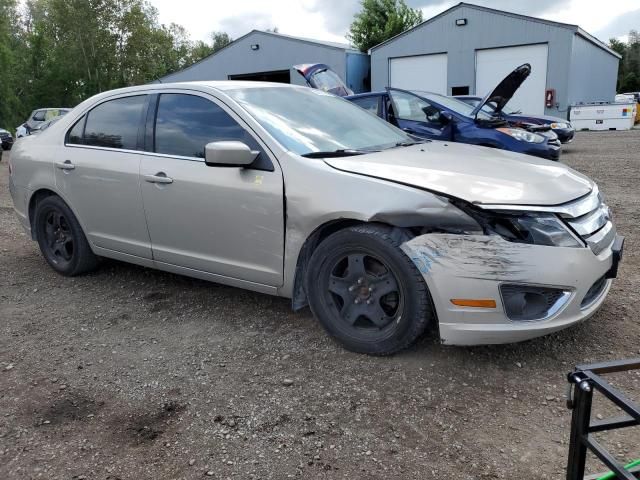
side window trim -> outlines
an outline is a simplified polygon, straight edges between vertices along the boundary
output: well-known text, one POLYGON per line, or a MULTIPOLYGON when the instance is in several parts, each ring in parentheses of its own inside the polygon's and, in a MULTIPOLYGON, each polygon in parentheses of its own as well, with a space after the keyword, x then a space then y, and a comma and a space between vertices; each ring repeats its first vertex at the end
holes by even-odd
POLYGON ((137 151, 145 151, 148 140, 148 131, 149 115, 154 112, 155 108, 157 108, 157 100, 158 94, 147 94, 146 103, 142 110, 138 128, 137 151))
POLYGON ((77 120, 72 125, 67 131, 65 135, 65 143, 64 141, 65 146, 70 145, 75 146, 79 146, 83 145, 84 140, 84 136, 86 124, 87 114, 85 113, 77 120), (72 143, 69 141, 71 132, 79 122, 82 122, 82 130, 80 139, 80 143, 72 143))

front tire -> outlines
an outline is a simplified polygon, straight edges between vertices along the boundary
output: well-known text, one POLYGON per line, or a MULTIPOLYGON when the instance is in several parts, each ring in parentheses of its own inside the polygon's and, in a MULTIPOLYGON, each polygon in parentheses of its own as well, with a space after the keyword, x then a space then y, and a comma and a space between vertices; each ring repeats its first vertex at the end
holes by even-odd
POLYGON ((391 228, 380 225, 361 225, 342 230, 331 235, 320 244, 311 257, 307 271, 306 289, 311 309, 326 331, 346 348, 355 352, 376 355, 388 355, 407 348, 423 333, 433 316, 432 305, 427 287, 422 276, 414 264, 399 248, 401 241, 391 228))
POLYGON ((72 211, 59 196, 49 196, 40 201, 36 207, 34 224, 36 231, 36 237, 41 251, 45 259, 56 272, 66 276, 74 276, 91 271, 98 266, 98 258, 92 251, 78 221, 72 211))

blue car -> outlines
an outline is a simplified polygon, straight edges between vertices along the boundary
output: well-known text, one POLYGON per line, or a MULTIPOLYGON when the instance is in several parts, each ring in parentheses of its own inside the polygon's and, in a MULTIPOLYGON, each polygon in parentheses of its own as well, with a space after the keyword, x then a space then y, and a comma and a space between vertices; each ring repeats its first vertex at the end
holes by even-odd
MULTIPOLYGON (((475 108, 457 99, 433 93, 389 88, 384 91, 343 96, 347 99, 368 110, 416 137, 466 143, 508 150, 558 161, 561 150, 561 144, 556 134, 547 126, 527 125, 527 129, 518 128, 500 115, 487 113, 482 107, 487 103, 496 104, 496 112, 500 111, 532 71, 530 65, 525 64, 512 72, 475 108)), ((335 73, 330 84, 326 82, 326 75, 321 83, 317 81, 318 73, 326 72, 328 68, 325 64, 319 69, 311 69, 309 65, 295 67, 305 78, 309 86, 331 92, 335 92, 340 88, 333 82, 342 82, 335 73)))
MULTIPOLYGON (((570 143, 574 138, 575 130, 567 120, 558 117, 543 115, 536 115, 524 114, 518 111, 506 112, 502 111, 501 116, 510 122, 516 124, 520 123, 528 125, 548 125, 556 134, 562 144, 570 143)), ((483 101, 482 97, 466 95, 464 96, 455 96, 455 98, 475 107, 483 101)), ((486 112, 492 115, 496 114, 493 104, 486 104, 482 109, 486 112)))

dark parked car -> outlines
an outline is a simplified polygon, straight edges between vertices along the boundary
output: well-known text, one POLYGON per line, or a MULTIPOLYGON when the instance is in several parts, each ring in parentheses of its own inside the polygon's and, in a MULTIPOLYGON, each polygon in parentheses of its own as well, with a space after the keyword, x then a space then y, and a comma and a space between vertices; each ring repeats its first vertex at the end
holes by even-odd
POLYGON ((10 132, 4 129, 0 129, 0 142, 2 150, 10 150, 13 144, 14 139, 10 132))
MULTIPOLYGON (((495 113, 501 110, 532 71, 530 65, 526 64, 512 71, 494 90, 479 107, 475 108, 457 99, 429 92, 411 91, 394 88, 388 88, 384 91, 342 96, 397 126, 412 135, 423 138, 458 142, 502 149, 536 156, 552 160, 558 160, 561 150, 561 144, 556 134, 547 126, 527 125, 520 123, 516 126, 497 114, 490 114, 481 108, 485 103, 492 102, 496 105, 495 113)), ((320 70, 326 73, 328 66, 319 65, 308 65, 295 67, 305 78, 309 86, 337 94, 346 88, 335 72, 330 78, 323 78, 323 83, 319 84, 316 72, 320 70)))
MULTIPOLYGON (((562 144, 572 142, 575 134, 575 130, 568 121, 559 117, 540 115, 536 115, 524 114, 518 111, 505 112, 503 109, 501 116, 510 122, 516 124, 520 122, 525 124, 542 125, 548 125, 557 135, 562 144)), ((473 96, 456 96, 455 98, 468 104, 475 108, 483 101, 483 97, 473 96)), ((496 114, 493 103, 487 103, 482 109, 486 112, 492 115, 496 114)))

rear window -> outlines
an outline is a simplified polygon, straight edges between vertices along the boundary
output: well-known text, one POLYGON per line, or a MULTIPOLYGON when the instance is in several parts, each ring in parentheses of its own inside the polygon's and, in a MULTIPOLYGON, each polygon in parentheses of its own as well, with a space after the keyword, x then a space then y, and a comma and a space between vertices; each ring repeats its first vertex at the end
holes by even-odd
POLYGON ((83 144, 87 145, 123 149, 135 150, 137 146, 138 130, 141 123, 143 109, 146 101, 146 95, 135 96, 120 98, 102 103, 89 112, 84 133, 83 144))

